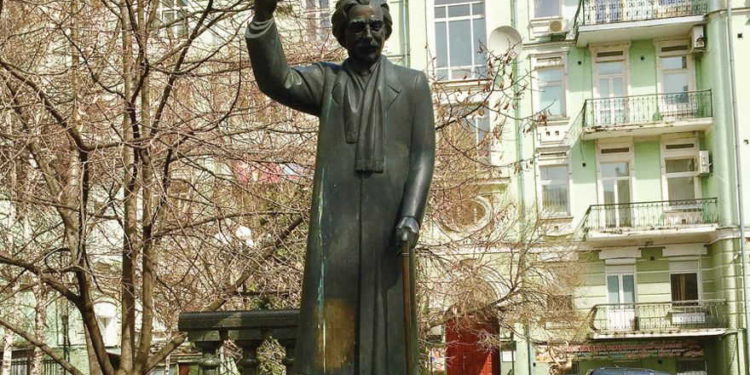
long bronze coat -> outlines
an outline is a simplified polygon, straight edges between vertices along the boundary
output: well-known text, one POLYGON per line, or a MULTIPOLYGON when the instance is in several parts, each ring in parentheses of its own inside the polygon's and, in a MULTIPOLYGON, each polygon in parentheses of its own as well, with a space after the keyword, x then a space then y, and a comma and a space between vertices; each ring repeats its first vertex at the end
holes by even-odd
POLYGON ((340 65, 327 63, 291 68, 287 65, 274 21, 252 22, 248 27, 246 38, 255 77, 261 90, 280 103, 320 118, 312 203, 303 286, 300 328, 295 359, 298 374, 311 375, 406 375, 405 336, 401 260, 395 238, 395 227, 401 217, 412 216, 421 223, 434 165, 434 124, 431 95, 425 75, 421 72, 397 66, 384 58, 385 89, 382 96, 385 109, 384 147, 385 173, 359 173, 355 171, 355 145, 345 142, 343 95, 343 80, 346 74, 340 65))

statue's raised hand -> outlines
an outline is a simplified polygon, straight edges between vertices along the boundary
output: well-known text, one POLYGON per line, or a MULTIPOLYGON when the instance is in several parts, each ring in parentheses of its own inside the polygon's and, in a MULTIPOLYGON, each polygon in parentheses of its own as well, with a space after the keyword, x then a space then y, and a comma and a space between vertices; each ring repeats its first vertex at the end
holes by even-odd
POLYGON ((255 0, 255 12, 254 19, 257 21, 265 21, 271 18, 278 4, 279 0, 255 0))

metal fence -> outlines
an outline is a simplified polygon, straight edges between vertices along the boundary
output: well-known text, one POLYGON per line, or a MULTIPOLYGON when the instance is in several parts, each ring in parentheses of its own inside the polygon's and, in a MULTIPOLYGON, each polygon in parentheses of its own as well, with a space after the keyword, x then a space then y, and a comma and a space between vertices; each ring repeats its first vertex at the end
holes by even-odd
POLYGON ((726 328, 728 324, 726 310, 726 302, 719 300, 708 300, 704 301, 677 301, 654 303, 601 304, 593 306, 590 324, 592 331, 599 333, 672 332, 682 330, 709 329, 714 328, 726 328))
MULTIPOLYGON (((11 368, 10 375, 29 375, 31 368, 31 362, 32 358, 29 356, 23 356, 25 357, 13 358, 11 361, 11 368)), ((68 372, 57 362, 49 358, 44 358, 42 364, 42 375, 68 375, 68 372)))
POLYGON ((11 368, 10 375, 28 375, 29 371, 30 362, 29 362, 28 358, 24 357, 25 358, 13 358, 11 361, 11 368))
POLYGON ((674 228, 684 226, 712 224, 718 223, 718 215, 717 198, 696 199, 612 204, 599 204, 590 206, 584 218, 584 230, 587 234, 590 230, 605 232, 620 232, 624 230, 652 230, 674 228))
POLYGON ((582 123, 584 128, 611 127, 652 123, 657 122, 704 118, 712 117, 712 97, 711 90, 687 92, 643 95, 593 99, 585 100, 582 123))
POLYGON ((703 15, 708 12, 708 0, 581 0, 578 16, 581 18, 576 22, 580 25, 595 25, 622 22, 643 21, 657 19, 703 15))
POLYGON ((69 374, 60 364, 55 361, 51 359, 43 359, 43 370, 42 375, 67 375, 69 374))

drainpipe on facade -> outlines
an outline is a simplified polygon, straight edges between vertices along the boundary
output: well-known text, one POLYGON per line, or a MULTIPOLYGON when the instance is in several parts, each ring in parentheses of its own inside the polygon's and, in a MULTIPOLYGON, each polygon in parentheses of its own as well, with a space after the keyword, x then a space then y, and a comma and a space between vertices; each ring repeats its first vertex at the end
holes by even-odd
MULTIPOLYGON (((518 88, 516 83, 514 83, 514 91, 513 102, 515 122, 516 156, 519 171, 518 178, 519 211, 520 217, 525 217, 525 183, 523 163, 524 156, 523 153, 523 133, 522 128, 523 124, 521 118, 519 105, 520 101, 516 94, 518 88)), ((533 362, 531 338, 531 330, 529 324, 525 324, 524 331, 525 329, 527 356, 527 375, 533 375, 533 362)), ((510 9, 511 27, 517 31, 517 22, 516 18, 517 0, 511 0, 510 4, 511 10, 510 9)), ((518 61, 515 57, 512 61, 512 73, 514 81, 518 79, 518 61)))
POLYGON ((402 54, 403 60, 403 66, 411 67, 410 56, 409 23, 409 17, 408 0, 402 0, 401 3, 401 44, 400 49, 402 54))
MULTIPOLYGON (((519 100, 517 96, 515 95, 518 89, 517 79, 518 75, 518 62, 515 56, 511 62, 512 66, 512 74, 514 82, 513 93, 514 122, 515 126, 516 150, 516 162, 519 163, 518 185, 519 205, 519 213, 523 216, 525 208, 524 175, 522 165, 520 164, 523 160, 523 150, 522 123, 520 115, 519 100)), ((517 0, 511 0, 511 26, 513 29, 517 29, 515 11, 517 4, 517 0)))
POLYGON ((742 258, 743 286, 743 305, 745 322, 744 326, 745 336, 745 372, 747 373, 750 368, 747 364, 748 356, 750 356, 750 298, 749 287, 750 285, 748 271, 749 271, 744 226, 745 226, 744 217, 744 197, 743 193, 739 125, 738 119, 735 69, 733 36, 732 13, 732 0, 727 0, 727 20, 726 22, 729 62, 730 94, 732 111, 731 111, 733 130, 735 165, 735 173, 737 181, 736 197, 739 226, 739 235, 740 253, 742 258))

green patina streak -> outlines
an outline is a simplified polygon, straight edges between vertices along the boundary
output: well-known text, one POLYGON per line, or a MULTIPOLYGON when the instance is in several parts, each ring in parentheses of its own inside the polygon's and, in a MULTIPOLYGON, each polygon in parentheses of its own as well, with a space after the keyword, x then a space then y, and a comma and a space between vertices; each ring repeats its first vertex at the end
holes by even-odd
POLYGON ((326 346, 325 304, 324 303, 326 263, 326 255, 323 249, 322 214, 322 209, 325 205, 324 194, 324 189, 321 187, 325 185, 325 169, 321 167, 320 176, 320 180, 318 194, 318 205, 316 221, 318 227, 316 239, 317 241, 317 248, 321 255, 320 275, 318 289, 317 302, 318 320, 317 320, 319 329, 322 333, 322 343, 321 347, 323 362, 323 372, 326 368, 325 356, 326 346))

